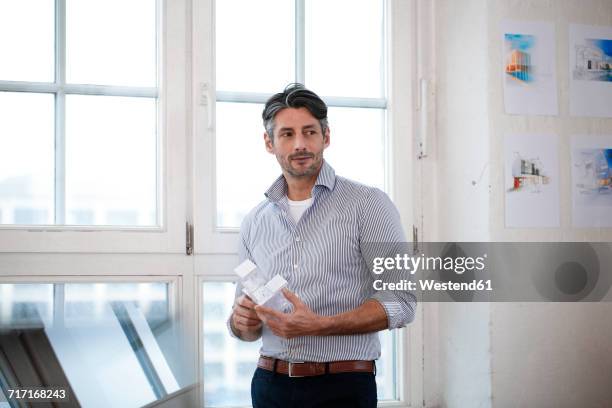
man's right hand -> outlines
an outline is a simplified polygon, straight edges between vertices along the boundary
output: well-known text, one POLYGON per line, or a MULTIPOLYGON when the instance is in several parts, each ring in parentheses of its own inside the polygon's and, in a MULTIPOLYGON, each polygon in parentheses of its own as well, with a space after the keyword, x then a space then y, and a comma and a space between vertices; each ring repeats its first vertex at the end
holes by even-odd
POLYGON ((257 315, 254 309, 256 305, 247 295, 242 295, 237 298, 233 306, 233 312, 231 318, 231 325, 236 335, 243 340, 248 341, 255 341, 260 337, 263 323, 261 319, 257 315))

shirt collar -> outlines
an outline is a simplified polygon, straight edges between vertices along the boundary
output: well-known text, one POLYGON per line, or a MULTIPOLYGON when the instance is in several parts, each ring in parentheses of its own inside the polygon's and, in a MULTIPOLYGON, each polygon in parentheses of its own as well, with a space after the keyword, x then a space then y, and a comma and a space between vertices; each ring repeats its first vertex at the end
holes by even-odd
MULTIPOLYGON (((312 191, 318 186, 322 186, 328 188, 329 190, 333 190, 336 181, 335 170, 323 159, 323 163, 312 191)), ((277 202, 287 195, 287 184, 284 175, 280 175, 274 182, 265 193, 265 195, 271 202, 277 202)))

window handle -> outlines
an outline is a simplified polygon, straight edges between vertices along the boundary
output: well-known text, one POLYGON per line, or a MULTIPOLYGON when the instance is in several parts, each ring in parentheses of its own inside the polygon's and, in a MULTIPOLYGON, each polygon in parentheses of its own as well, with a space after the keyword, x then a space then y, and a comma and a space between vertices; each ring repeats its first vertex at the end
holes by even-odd
POLYGON ((427 157, 427 153, 428 123, 429 97, 429 83, 427 79, 421 78, 419 82, 419 107, 420 111, 419 120, 419 129, 417 134, 418 142, 418 154, 417 158, 420 159, 427 157))
POLYGON ((212 88, 209 83, 203 82, 205 83, 200 83, 199 101, 199 105, 207 108, 207 129, 211 131, 214 127, 214 112, 212 92, 212 88))

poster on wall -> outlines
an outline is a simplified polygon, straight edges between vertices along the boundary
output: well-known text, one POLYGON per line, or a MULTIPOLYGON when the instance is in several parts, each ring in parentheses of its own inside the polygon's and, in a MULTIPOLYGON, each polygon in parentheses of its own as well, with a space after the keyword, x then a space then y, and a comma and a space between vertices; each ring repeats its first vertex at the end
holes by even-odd
POLYGON ((572 224, 576 227, 612 227, 612 136, 577 135, 572 137, 571 148, 572 196, 572 224))
POLYGON ((569 40, 570 88, 570 115, 575 116, 604 117, 612 117, 612 27, 602 27, 571 24, 569 40))
POLYGON ((558 109, 556 74, 555 29, 553 23, 536 22, 502 21, 503 60, 502 73, 503 79, 505 112, 509 114, 536 115, 558 115, 558 109))
POLYGON ((556 135, 540 134, 510 134, 505 136, 504 145, 505 173, 504 179, 505 201, 505 226, 510 228, 560 227, 558 141, 556 135))

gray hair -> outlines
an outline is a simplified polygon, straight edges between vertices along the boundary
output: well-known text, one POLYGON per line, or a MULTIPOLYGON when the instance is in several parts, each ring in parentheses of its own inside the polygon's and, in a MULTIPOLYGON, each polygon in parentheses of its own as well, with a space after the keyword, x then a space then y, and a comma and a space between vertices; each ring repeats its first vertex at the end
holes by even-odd
POLYGON ((286 108, 297 108, 304 107, 319 121, 323 135, 327 131, 328 127, 327 110, 327 106, 323 100, 315 93, 305 88, 303 84, 297 83, 288 84, 283 92, 274 95, 268 99, 262 113, 263 125, 273 143, 274 137, 273 132, 275 124, 274 121, 275 115, 280 111, 286 108))

